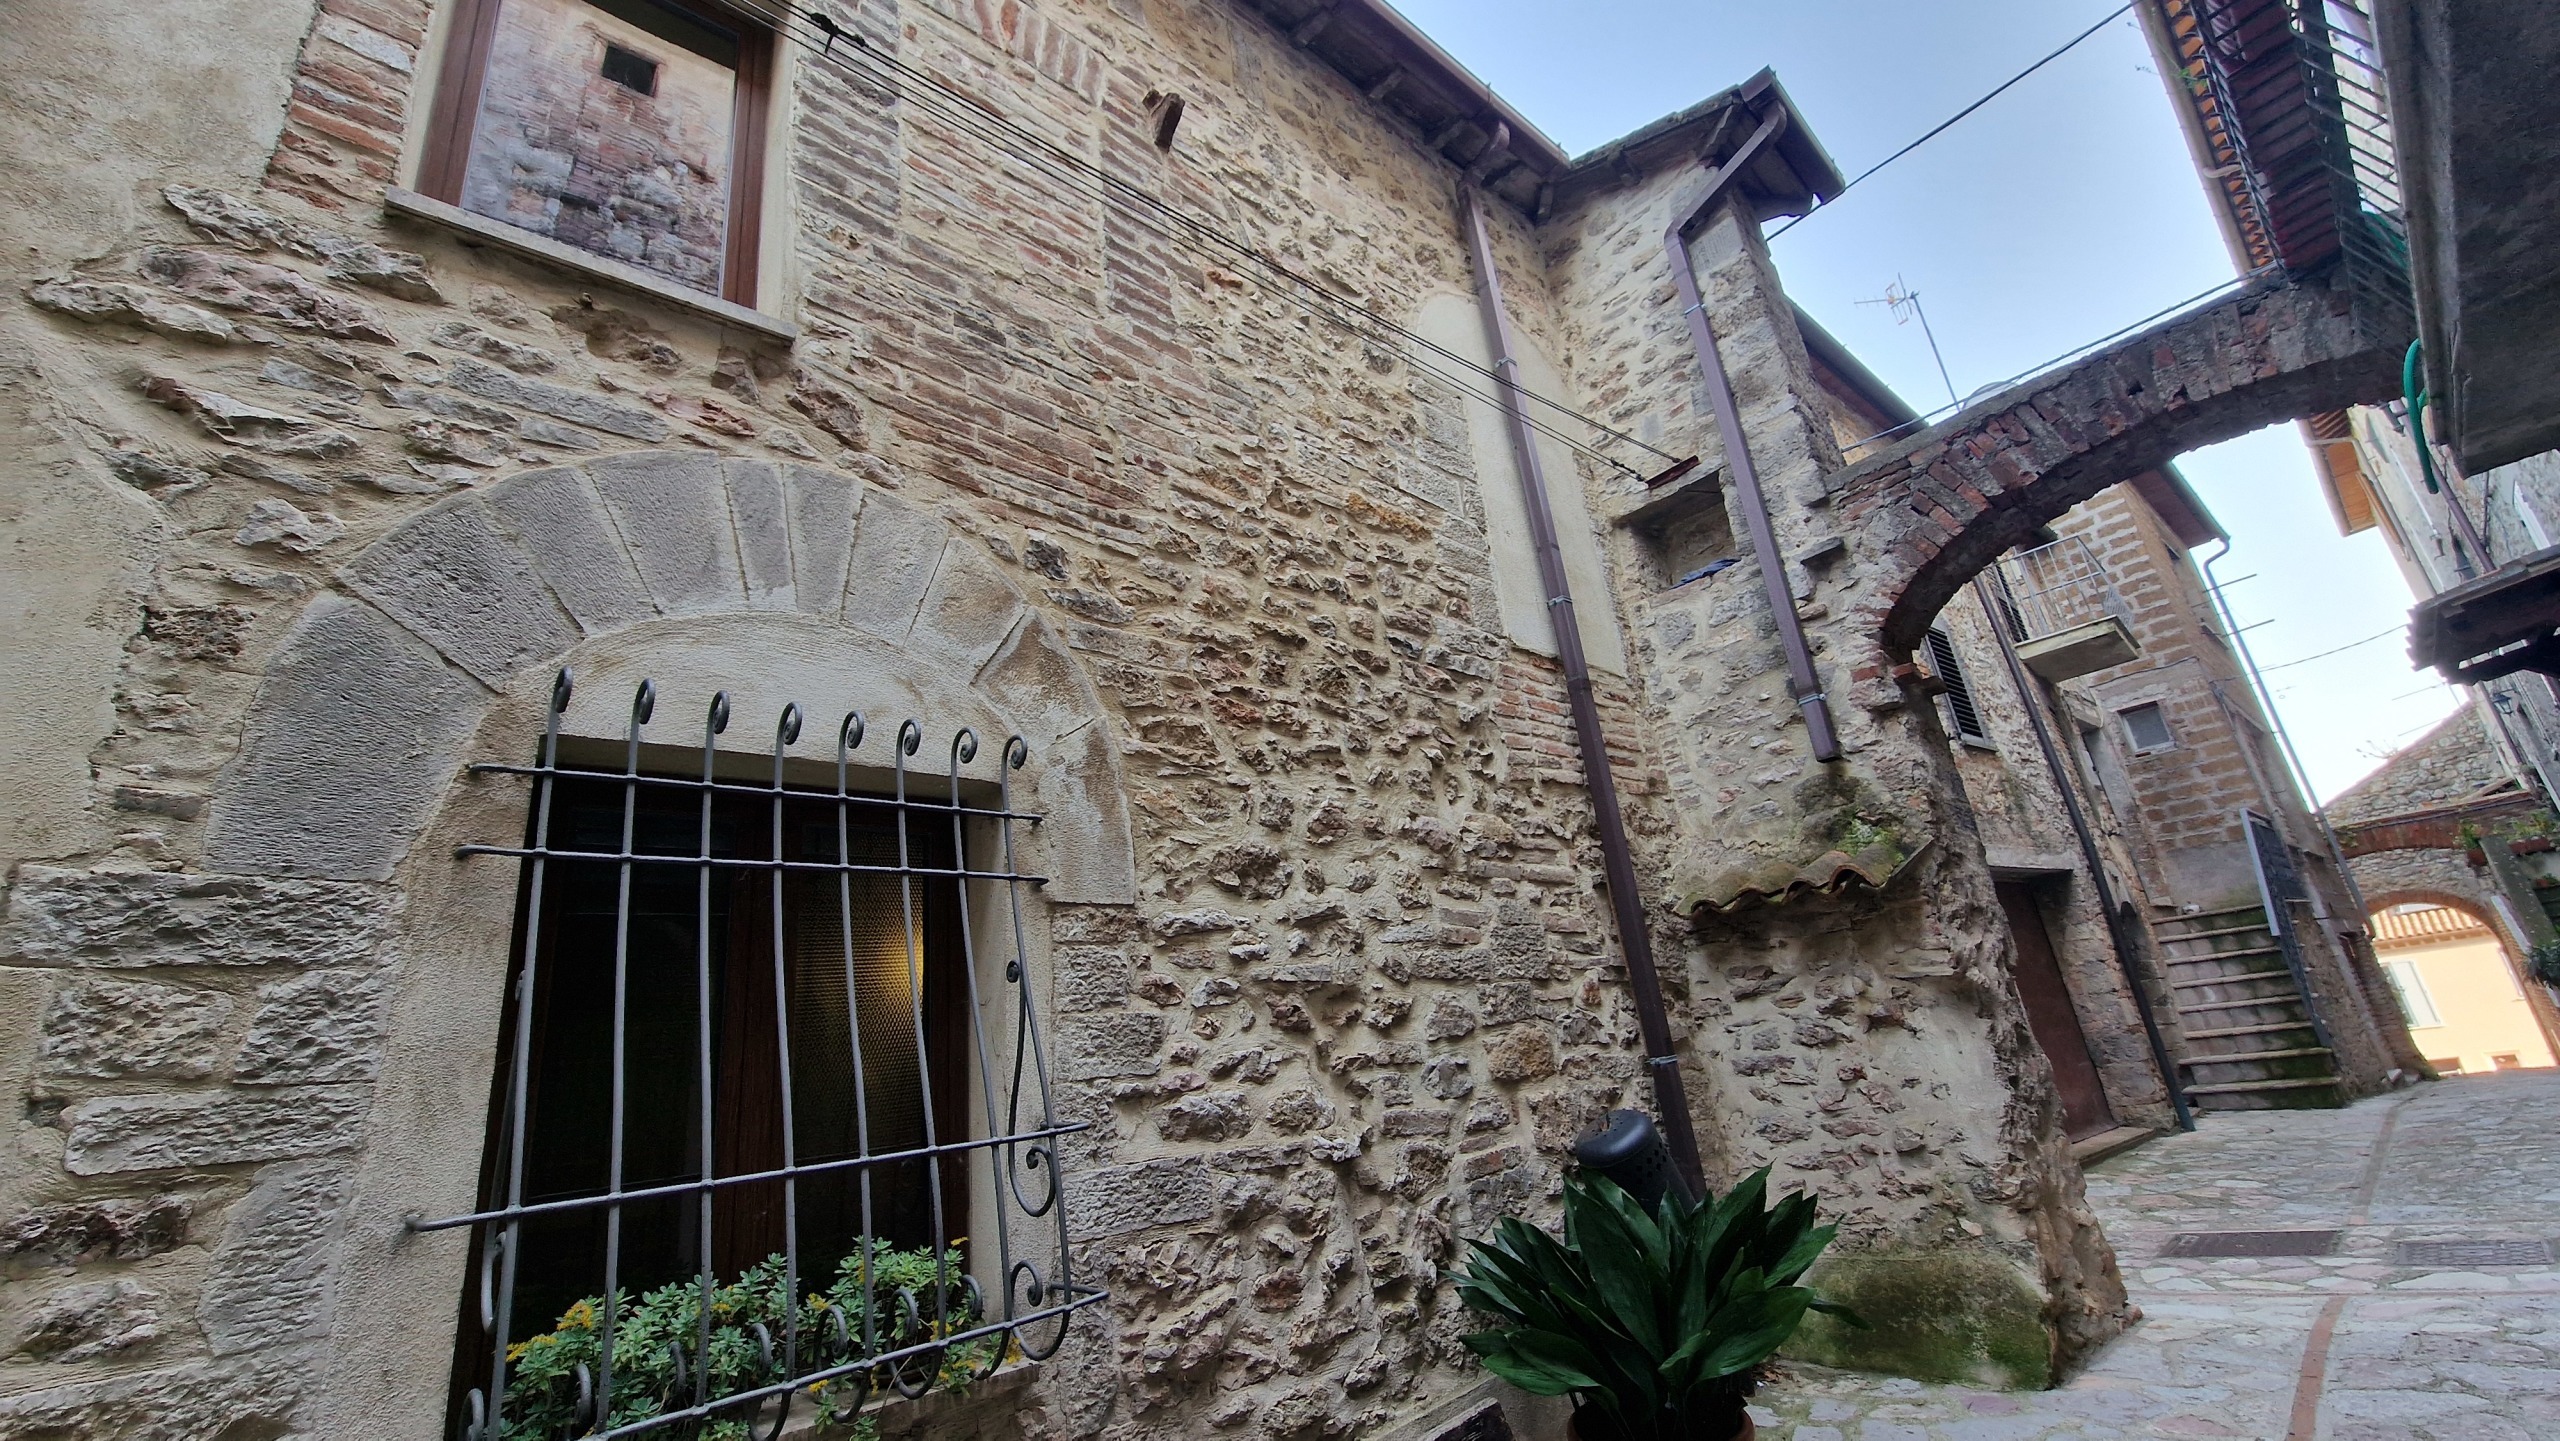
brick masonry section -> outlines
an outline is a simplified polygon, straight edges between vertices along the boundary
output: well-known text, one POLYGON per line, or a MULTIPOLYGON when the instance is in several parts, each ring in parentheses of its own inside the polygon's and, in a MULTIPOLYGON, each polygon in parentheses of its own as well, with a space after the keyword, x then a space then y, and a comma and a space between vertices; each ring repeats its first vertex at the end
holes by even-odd
POLYGON ((1886 665, 1912 651, 1929 621, 1964 582, 2001 554, 2089 497, 2192 449, 2311 413, 2397 394, 2399 355, 2361 330, 2344 297, 2316 284, 2267 283, 2179 316, 2057 373, 2034 379, 1823 479, 1844 530, 1865 537, 1867 590, 1850 619, 1860 644, 1880 647, 1852 671, 1860 699, 1892 705, 1886 665))

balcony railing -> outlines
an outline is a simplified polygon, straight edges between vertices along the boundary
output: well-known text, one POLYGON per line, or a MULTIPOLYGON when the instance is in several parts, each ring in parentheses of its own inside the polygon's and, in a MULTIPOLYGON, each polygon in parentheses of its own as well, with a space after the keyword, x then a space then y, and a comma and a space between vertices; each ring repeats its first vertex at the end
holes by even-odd
POLYGON ((2050 544, 2004 557, 1999 564, 2000 592, 2005 613, 2001 620, 2009 627, 2021 661, 2045 680, 2058 682, 2129 662, 2140 654, 2130 624, 2131 611, 2094 550, 2082 536, 2068 536, 2050 544))

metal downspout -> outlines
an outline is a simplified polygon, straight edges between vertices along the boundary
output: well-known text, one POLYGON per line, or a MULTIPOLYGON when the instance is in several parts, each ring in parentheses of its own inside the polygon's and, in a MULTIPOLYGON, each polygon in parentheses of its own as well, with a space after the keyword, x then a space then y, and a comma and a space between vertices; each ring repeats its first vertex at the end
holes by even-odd
POLYGON ((1842 752, 1827 699, 1821 687, 1789 585, 1785 561, 1778 548, 1767 503, 1740 422, 1733 390, 1693 270, 1687 241, 1763 149, 1777 139, 1788 121, 1784 108, 1773 111, 1719 169, 1702 198, 1665 233, 1665 248, 1734 482, 1734 493, 1758 564, 1788 668, 1791 691, 1804 718, 1814 759, 1822 763, 1837 760, 1842 752))
POLYGON ((1479 195, 1472 184, 1461 184, 1460 201, 1483 318, 1518 471, 1522 498, 1567 692, 1571 718, 1603 856, 1605 880, 1628 972, 1660 1124, 1675 1163, 1695 1194, 1705 1194, 1701 1161, 1652 952, 1650 933, 1561 552, 1542 465, 1519 386, 1517 354, 1479 195))
POLYGON ((1985 576, 1978 573, 1973 581, 1976 596, 1990 622, 2011 679, 2029 718, 2031 731, 2062 802, 2089 871, 2094 892, 2105 919, 2111 942, 2180 1130, 2193 1131, 2196 1124, 2139 967, 2105 869, 2102 852, 2047 724, 2040 704, 1985 576))

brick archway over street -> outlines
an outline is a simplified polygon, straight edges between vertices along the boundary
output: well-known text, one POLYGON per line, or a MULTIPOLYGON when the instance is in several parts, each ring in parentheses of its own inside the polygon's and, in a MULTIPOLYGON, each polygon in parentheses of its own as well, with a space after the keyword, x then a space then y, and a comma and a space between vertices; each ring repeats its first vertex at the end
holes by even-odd
POLYGON ((2270 280, 2184 313, 2061 370, 2030 379, 1824 479, 1844 533, 1859 537, 1865 552, 1863 598, 1843 629, 1875 650, 1845 657, 1860 698, 1884 706, 1895 702, 1890 667, 1911 654, 1932 618, 1974 574, 2078 503, 2190 450, 2303 416, 2391 398, 2399 393, 2402 337, 2395 341, 2360 320, 2345 291, 2314 282, 2270 280))

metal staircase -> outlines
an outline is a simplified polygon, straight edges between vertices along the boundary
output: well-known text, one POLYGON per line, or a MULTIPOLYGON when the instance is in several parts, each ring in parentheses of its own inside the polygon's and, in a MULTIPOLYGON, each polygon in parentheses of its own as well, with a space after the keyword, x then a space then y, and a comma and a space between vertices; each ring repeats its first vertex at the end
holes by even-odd
POLYGON ((2346 1103, 2325 1029, 2306 994, 2297 960, 2270 930, 2262 907, 2181 917, 2154 925, 2186 1045, 2180 1067, 2187 1096, 2201 1110, 2336 1108, 2346 1103))

